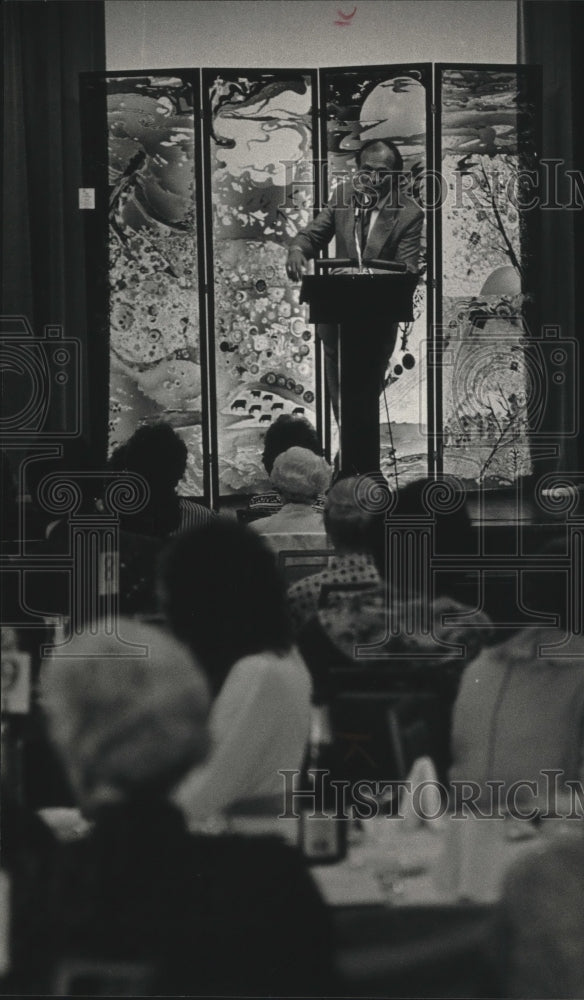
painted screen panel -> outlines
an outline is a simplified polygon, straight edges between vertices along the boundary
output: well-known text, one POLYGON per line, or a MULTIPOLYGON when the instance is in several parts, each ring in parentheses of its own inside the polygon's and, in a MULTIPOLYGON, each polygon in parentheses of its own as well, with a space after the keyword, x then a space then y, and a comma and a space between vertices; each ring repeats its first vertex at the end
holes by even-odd
POLYGON ((197 188, 195 162, 195 116, 198 105, 198 88, 193 75, 142 74, 106 78, 109 185, 110 380, 109 385, 109 445, 111 450, 129 437, 140 424, 163 420, 172 424, 188 446, 188 467, 178 491, 186 495, 207 496, 203 447, 204 392, 202 379, 197 231, 197 188))
MULTIPOLYGON (((428 126, 431 102, 431 68, 427 65, 395 66, 321 70, 321 101, 324 106, 326 123, 323 133, 323 156, 327 159, 328 187, 331 197, 337 184, 357 172, 356 151, 367 141, 378 138, 391 139, 398 147, 404 160, 405 192, 424 207, 425 182, 424 177, 428 165, 430 136, 428 126)), ((426 363, 428 289, 426 283, 429 260, 428 226, 424 225, 419 258, 420 279, 414 296, 414 323, 400 324, 396 346, 388 367, 385 392, 380 396, 380 467, 391 483, 397 476, 402 483, 427 474, 428 464, 427 448, 428 420, 426 363)), ((333 452, 336 446, 336 426, 333 418, 333 452)))
POLYGON ((218 492, 221 496, 258 491, 269 486, 261 460, 265 431, 281 413, 300 413, 317 426, 314 330, 307 323, 307 307, 299 304, 299 286, 291 283, 285 273, 286 250, 296 233, 312 219, 314 198, 313 135, 314 78, 312 73, 296 71, 205 70, 203 77, 205 111, 207 168, 211 187, 212 218, 210 223, 209 266, 212 282, 210 363, 215 383, 214 421, 218 492))
POLYGON ((439 168, 441 172, 441 281, 442 367, 443 451, 444 471, 492 487, 506 486, 533 470, 528 434, 534 393, 542 392, 526 349, 527 317, 534 295, 532 263, 535 243, 536 212, 523 210, 522 186, 535 164, 537 120, 531 79, 524 68, 446 67, 438 70, 440 122, 439 168))

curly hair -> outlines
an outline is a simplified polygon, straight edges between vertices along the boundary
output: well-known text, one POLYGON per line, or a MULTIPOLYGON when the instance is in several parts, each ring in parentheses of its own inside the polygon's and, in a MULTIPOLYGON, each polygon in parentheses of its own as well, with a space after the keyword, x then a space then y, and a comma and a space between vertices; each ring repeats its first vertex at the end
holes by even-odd
POLYGON ((295 502, 306 503, 313 500, 329 486, 331 471, 324 458, 320 457, 309 449, 294 446, 276 457, 272 470, 271 482, 280 492, 283 502, 295 502))
POLYGON ((273 553, 257 533, 238 522, 219 517, 211 523, 183 534, 166 547, 159 564, 159 602, 174 633, 188 645, 207 672, 213 693, 217 693, 232 666, 244 656, 269 650, 285 654, 292 646, 292 634, 284 583, 278 571, 273 553))
POLYGON ((307 449, 319 456, 323 454, 316 431, 305 417, 282 413, 268 429, 265 436, 262 460, 267 473, 271 474, 275 459, 282 453, 295 446, 307 449))
POLYGON ((169 423, 161 422, 140 426, 124 445, 126 468, 142 474, 148 481, 155 480, 162 487, 175 488, 185 473, 187 461, 187 445, 169 423))
POLYGON ((161 538, 165 538, 179 527, 180 519, 180 502, 175 490, 185 471, 188 455, 186 444, 171 426, 163 421, 139 427, 129 439, 114 450, 109 461, 109 468, 113 471, 130 471, 142 475, 148 484, 150 491, 150 498, 146 507, 138 513, 121 518, 122 527, 132 533, 161 538))

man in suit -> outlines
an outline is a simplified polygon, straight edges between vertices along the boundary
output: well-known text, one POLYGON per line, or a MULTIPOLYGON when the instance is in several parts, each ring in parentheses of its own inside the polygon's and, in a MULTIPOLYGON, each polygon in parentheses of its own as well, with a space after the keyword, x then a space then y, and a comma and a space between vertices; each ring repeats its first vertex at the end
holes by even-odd
MULTIPOLYGON (((306 269, 307 263, 335 237, 337 257, 360 260, 365 268, 368 260, 392 261, 404 264, 408 271, 417 272, 424 213, 414 200, 406 195, 400 182, 404 164, 399 150, 389 139, 375 139, 363 144, 356 156, 358 171, 351 182, 336 189, 333 200, 308 227, 298 233, 289 249, 287 263, 287 274, 293 280, 299 280, 306 269)), ((337 326, 319 323, 316 331, 324 344, 326 377, 335 416, 338 422, 339 393, 337 340, 337 326)), ((376 338, 365 348, 370 355, 369 361, 378 373, 379 391, 383 389, 385 373, 397 339, 397 324, 388 322, 386 336, 376 338)))

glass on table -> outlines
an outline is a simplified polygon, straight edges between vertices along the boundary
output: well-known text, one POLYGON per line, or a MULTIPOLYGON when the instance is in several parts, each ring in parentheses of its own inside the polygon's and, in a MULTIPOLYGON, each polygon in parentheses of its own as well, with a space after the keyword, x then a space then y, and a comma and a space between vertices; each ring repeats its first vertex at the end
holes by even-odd
POLYGON ((378 884, 387 903, 396 903, 400 896, 407 895, 409 880, 427 873, 435 860, 438 846, 432 833, 422 827, 414 829, 401 818, 396 816, 376 816, 358 822, 358 832, 350 837, 349 864, 372 875, 378 884))

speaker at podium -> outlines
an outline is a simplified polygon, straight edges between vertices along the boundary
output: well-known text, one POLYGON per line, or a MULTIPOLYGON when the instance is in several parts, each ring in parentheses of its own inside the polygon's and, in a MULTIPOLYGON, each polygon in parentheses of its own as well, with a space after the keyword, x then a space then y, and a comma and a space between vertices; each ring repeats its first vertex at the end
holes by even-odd
MULTIPOLYGON (((339 429, 339 469, 343 476, 364 474, 379 470, 380 437, 379 422, 379 398, 380 392, 378 359, 388 340, 399 322, 411 322, 413 318, 413 298, 419 275, 406 270, 405 264, 389 261, 367 260, 367 269, 341 273, 325 273, 303 277, 299 301, 308 303, 310 323, 336 326, 338 341, 339 429)), ((325 270, 351 268, 359 263, 350 259, 325 259, 314 262, 325 270)))

